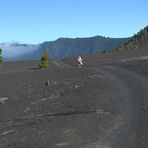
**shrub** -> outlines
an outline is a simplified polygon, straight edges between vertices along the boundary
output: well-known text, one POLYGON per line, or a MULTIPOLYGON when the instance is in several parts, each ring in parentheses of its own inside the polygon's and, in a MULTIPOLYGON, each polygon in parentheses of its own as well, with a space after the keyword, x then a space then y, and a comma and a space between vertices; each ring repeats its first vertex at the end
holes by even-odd
POLYGON ((49 64, 49 58, 48 51, 45 51, 41 59, 41 63, 39 65, 40 68, 48 68, 49 64))

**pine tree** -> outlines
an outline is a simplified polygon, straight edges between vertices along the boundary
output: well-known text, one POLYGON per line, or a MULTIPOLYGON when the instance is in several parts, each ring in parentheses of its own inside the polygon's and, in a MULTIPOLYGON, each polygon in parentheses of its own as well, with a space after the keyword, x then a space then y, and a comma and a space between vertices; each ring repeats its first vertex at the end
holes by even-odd
POLYGON ((45 51, 41 59, 41 63, 39 65, 40 68, 48 68, 49 64, 49 58, 48 51, 45 51))
POLYGON ((0 47, 0 64, 1 66, 3 61, 2 58, 2 49, 0 47))

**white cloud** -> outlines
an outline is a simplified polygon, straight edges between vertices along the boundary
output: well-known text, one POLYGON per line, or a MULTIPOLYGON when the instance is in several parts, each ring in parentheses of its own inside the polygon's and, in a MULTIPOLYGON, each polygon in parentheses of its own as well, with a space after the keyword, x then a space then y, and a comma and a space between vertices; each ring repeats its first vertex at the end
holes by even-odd
POLYGON ((3 58, 8 58, 6 59, 10 58, 14 58, 21 55, 28 53, 30 53, 38 49, 38 45, 29 45, 25 44, 13 43, 2 43, 1 42, 0 47, 2 50, 2 54, 3 58))

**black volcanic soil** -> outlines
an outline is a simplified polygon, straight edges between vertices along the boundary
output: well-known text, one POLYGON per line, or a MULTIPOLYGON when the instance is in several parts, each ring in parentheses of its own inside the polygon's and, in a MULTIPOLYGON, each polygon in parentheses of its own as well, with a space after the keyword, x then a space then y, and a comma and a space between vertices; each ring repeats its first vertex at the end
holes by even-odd
POLYGON ((147 50, 142 50, 140 55, 138 50, 134 52, 110 53, 99 55, 84 57, 84 65, 82 68, 78 68, 75 63, 76 59, 74 58, 68 58, 61 61, 53 61, 50 65, 50 69, 38 69, 37 66, 38 62, 34 61, 24 62, 11 62, 5 63, 2 69, 0 69, 0 148, 83 148, 147 148, 148 128, 148 97, 148 69, 147 71, 148 62, 147 58, 148 54, 147 50), (47 81, 49 85, 45 85, 47 81))

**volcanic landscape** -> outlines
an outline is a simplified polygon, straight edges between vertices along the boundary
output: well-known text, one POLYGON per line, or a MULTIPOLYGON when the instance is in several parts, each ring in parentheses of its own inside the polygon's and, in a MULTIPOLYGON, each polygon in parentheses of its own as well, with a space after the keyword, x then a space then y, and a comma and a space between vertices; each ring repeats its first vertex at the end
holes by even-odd
POLYGON ((148 148, 148 142, 147 140, 148 136, 148 50, 133 50, 135 51, 112 52, 83 57, 84 61, 84 66, 80 68, 77 65, 77 57, 60 60, 54 60, 49 63, 49 69, 38 69, 38 61, 28 61, 6 62, 0 70, 0 148, 148 148))

